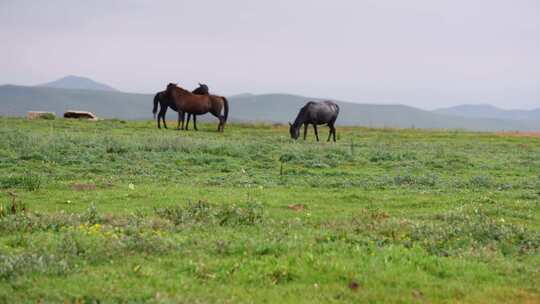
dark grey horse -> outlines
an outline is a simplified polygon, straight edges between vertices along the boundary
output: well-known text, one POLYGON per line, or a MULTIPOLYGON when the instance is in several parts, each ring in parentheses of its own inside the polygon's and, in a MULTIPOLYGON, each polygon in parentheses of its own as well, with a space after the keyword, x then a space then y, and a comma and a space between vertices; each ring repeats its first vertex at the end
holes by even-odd
MULTIPOLYGON (((154 118, 156 118, 156 115, 158 104, 160 105, 160 110, 157 116, 157 127, 161 129, 160 120, 162 120, 165 128, 167 127, 165 120, 165 115, 168 108, 169 107, 178 113, 178 124, 177 128, 183 130, 184 128, 185 113, 178 110, 174 102, 170 101, 166 96, 165 91, 161 91, 156 94, 153 101, 154 105, 153 110, 154 118)), ((209 89, 207 85, 199 83, 199 87, 195 89, 192 93, 200 95, 209 95, 209 89)), ((192 114, 188 112, 188 116, 186 126, 187 131, 190 118, 192 114)), ((194 127, 197 131, 196 122, 196 115, 193 114, 194 127)))
POLYGON ((333 134, 333 141, 336 142, 336 130, 334 125, 339 113, 339 107, 335 102, 330 101, 315 102, 311 101, 301 108, 293 124, 290 124, 290 137, 296 140, 299 136, 299 132, 302 125, 304 125, 304 140, 306 140, 308 124, 312 124, 314 129, 315 134, 317 141, 319 141, 317 125, 327 124, 330 129, 330 132, 327 140, 328 142, 333 134))

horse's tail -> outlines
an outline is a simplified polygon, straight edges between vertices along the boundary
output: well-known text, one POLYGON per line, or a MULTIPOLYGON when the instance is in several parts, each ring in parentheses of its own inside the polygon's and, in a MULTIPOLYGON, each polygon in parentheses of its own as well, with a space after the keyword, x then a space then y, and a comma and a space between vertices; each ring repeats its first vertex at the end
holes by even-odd
POLYGON ((228 100, 224 97, 222 97, 224 101, 224 121, 226 122, 228 118, 229 108, 228 100))
POLYGON ((154 116, 154 120, 156 117, 157 110, 159 99, 160 99, 159 97, 161 93, 162 92, 160 92, 156 94, 153 100, 153 108, 152 112, 154 116))

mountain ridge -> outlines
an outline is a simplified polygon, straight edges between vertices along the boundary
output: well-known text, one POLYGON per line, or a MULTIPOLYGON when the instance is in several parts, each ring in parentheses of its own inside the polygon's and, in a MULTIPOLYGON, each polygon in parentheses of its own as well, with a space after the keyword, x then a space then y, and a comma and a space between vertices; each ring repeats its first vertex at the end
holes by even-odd
MULTIPOLYGON (((25 116, 28 111, 53 111, 60 115, 68 109, 90 111, 102 118, 141 119, 152 119, 153 94, 144 94, 110 91, 5 85, 0 88, 0 115, 9 116, 25 116)), ((484 131, 521 130, 525 131, 540 130, 540 123, 498 119, 470 118, 440 114, 404 105, 376 104, 366 104, 337 101, 341 108, 338 125, 359 125, 371 127, 419 128, 436 129, 462 129, 484 131)), ((305 97, 300 95, 272 93, 268 94, 233 96, 229 98, 231 111, 230 116, 232 121, 283 123, 294 120, 300 107, 304 105, 308 100, 322 100, 318 98, 305 97)), ((176 119, 176 113, 168 111, 169 120, 176 119)), ((215 120, 211 115, 206 115, 200 118, 206 120, 215 120)))
POLYGON ((49 82, 42 84, 36 86, 39 87, 47 87, 51 88, 72 89, 80 89, 100 91, 120 91, 110 86, 99 82, 98 82, 86 77, 72 75, 68 75, 59 79, 49 82))
POLYGON ((488 104, 464 104, 455 106, 437 109, 432 112, 436 113, 471 118, 492 118, 512 120, 540 120, 540 108, 530 109, 532 110, 510 109, 504 109, 488 104))

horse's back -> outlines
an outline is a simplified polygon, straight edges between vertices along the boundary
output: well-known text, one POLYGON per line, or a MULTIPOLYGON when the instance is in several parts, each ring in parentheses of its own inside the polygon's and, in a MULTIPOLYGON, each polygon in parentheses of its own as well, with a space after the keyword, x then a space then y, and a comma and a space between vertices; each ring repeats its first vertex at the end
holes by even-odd
POLYGON ((198 115, 200 114, 204 114, 208 112, 209 112, 212 107, 212 102, 210 96, 206 95, 192 95, 185 99, 185 101, 184 106, 187 112, 198 115))
POLYGON ((306 110, 306 114, 309 120, 310 120, 314 123, 321 124, 329 123, 335 121, 339 112, 339 108, 336 103, 326 100, 325 101, 317 102, 312 101, 308 102, 305 106, 306 110))
POLYGON ((339 113, 339 107, 335 102, 328 100, 326 100, 321 103, 323 103, 328 107, 334 112, 335 112, 336 118, 339 113))

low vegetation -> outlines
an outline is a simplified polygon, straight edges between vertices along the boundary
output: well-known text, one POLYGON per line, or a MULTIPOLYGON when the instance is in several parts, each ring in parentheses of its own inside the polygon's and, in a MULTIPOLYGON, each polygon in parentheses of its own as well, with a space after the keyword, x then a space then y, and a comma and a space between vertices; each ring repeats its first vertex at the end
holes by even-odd
POLYGON ((215 132, 215 124, 201 124, 200 131, 155 130, 155 122, 38 120, 0 118, 0 303, 42 302, 108 303, 305 302, 399 302, 536 303, 540 298, 540 138, 464 132, 351 128, 338 127, 338 143, 290 141, 286 125, 228 124, 223 135, 215 132))

